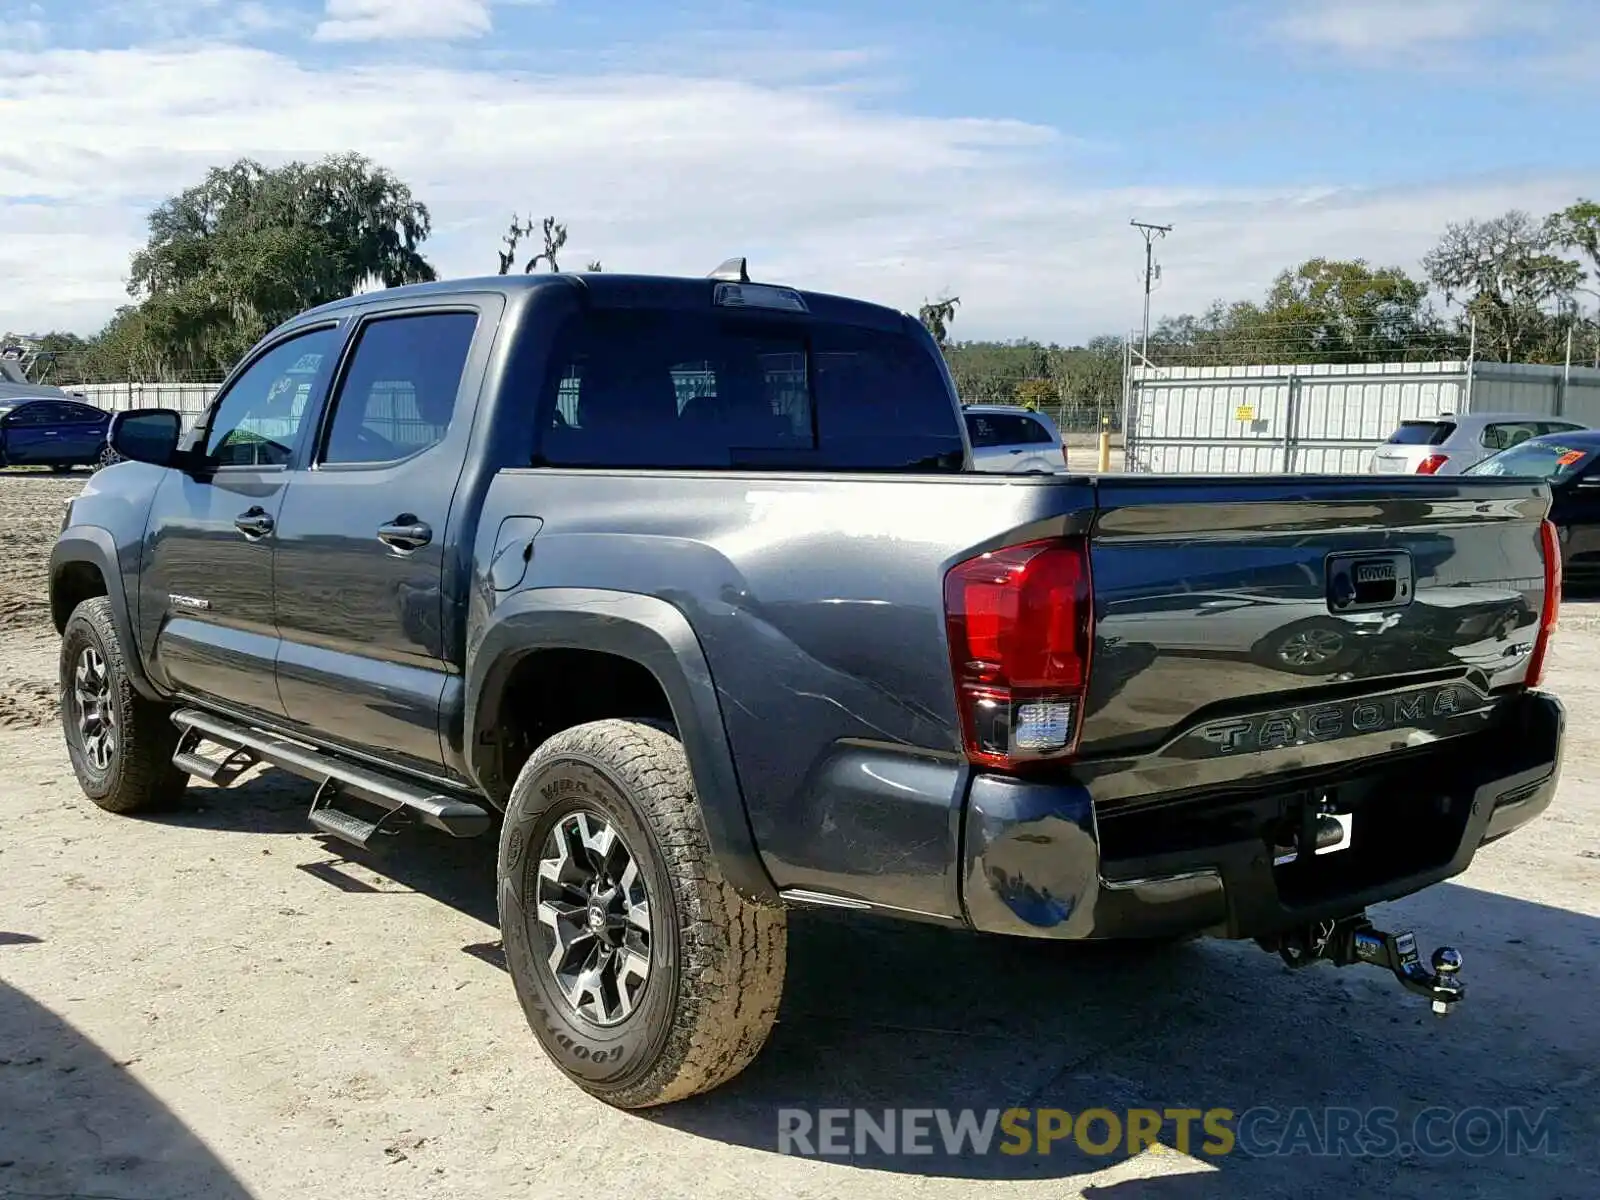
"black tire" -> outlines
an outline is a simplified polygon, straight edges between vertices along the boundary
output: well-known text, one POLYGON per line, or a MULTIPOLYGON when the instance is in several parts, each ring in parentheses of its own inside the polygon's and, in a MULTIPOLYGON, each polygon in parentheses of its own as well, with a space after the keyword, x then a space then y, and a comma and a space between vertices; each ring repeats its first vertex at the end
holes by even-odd
POLYGON ((161 808, 175 804, 188 784, 188 776, 171 765, 179 733, 170 721, 171 708, 140 697, 129 679, 124 649, 118 638, 110 599, 101 596, 81 603, 69 619, 62 634, 59 676, 61 717, 72 766, 82 791, 102 809, 124 815, 161 808), (109 744, 96 738, 94 730, 109 730, 109 744), (89 715, 91 695, 95 712, 89 715))
POLYGON ((123 461, 122 456, 115 451, 109 444, 101 448, 91 466, 93 471, 97 471, 118 462, 123 461))
MULTIPOLYGON (((498 903, 507 964, 528 1022, 551 1059, 584 1090, 615 1107, 630 1109, 668 1103, 711 1090, 738 1075, 760 1053, 777 1015, 786 965, 787 928, 784 910, 750 904, 724 880, 709 845, 686 757, 677 738, 662 728, 634 721, 606 720, 568 729, 545 742, 526 763, 513 788, 499 842, 498 903), (577 954, 585 937, 595 945, 593 962, 611 963, 604 938, 617 937, 616 961, 632 946, 647 945, 647 975, 621 1016, 605 1024, 604 999, 627 986, 591 991, 593 1014, 581 1014, 549 962, 557 937, 540 919, 540 897, 582 897, 582 889, 541 880, 540 860, 572 848, 574 832, 597 830, 596 818, 623 844, 601 859, 582 847, 560 869, 576 878, 592 867, 601 884, 630 857, 644 888, 648 941, 641 944, 636 907, 620 906, 622 932, 589 933, 596 925, 577 919, 564 924, 577 954)), ((629 891, 627 874, 611 880, 611 894, 629 891)))

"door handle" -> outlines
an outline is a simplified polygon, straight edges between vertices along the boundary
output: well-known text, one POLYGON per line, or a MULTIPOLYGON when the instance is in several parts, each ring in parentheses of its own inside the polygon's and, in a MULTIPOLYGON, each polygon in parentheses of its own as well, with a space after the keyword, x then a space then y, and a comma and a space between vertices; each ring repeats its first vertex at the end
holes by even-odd
POLYGON ((413 514, 405 513, 396 518, 393 522, 380 526, 377 532, 378 539, 395 550, 406 553, 420 549, 431 541, 432 529, 413 514))
POLYGON ((248 538, 261 538, 271 533, 275 525, 273 518, 261 507, 255 506, 236 517, 234 524, 236 528, 248 538))

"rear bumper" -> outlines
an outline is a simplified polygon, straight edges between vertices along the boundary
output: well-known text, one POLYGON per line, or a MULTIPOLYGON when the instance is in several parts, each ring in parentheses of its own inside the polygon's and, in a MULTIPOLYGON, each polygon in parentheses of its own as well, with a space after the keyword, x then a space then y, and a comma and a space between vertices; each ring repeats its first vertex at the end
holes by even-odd
POLYGON ((1466 870, 1479 847, 1520 827, 1548 808, 1559 781, 1565 710, 1553 696, 1532 691, 1511 699, 1498 735, 1455 740, 1404 754, 1346 764, 1342 773, 1287 781, 1273 780, 1223 794, 1151 797, 1111 814, 1098 814, 1089 789, 1069 783, 1042 783, 997 776, 976 777, 968 794, 963 843, 962 898, 968 922, 979 931, 1053 939, 1158 937, 1200 932, 1235 938, 1259 937, 1346 914, 1417 891, 1466 870), (1343 851, 1276 867, 1268 830, 1310 797, 1328 794, 1355 814, 1351 846, 1343 851))

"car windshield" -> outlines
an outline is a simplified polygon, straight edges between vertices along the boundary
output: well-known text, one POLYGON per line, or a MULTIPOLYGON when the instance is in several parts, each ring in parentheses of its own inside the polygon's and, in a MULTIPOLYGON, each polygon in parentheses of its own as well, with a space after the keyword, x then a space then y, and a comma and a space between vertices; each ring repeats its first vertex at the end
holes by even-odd
POLYGON ((1593 448, 1574 446, 1558 439, 1526 441, 1512 448, 1492 456, 1468 468, 1464 473, 1470 475, 1534 477, 1552 481, 1567 477, 1580 469, 1595 453, 1593 448))

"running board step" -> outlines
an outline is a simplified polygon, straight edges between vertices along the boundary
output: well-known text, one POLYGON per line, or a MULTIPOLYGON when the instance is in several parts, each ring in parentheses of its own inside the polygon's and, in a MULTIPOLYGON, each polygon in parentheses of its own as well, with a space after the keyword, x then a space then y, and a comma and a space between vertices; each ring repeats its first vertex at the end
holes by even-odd
MULTIPOLYGON (((403 810, 421 822, 460 838, 478 836, 488 831, 492 823, 489 811, 478 803, 339 758, 297 741, 193 709, 182 709, 171 718, 184 733, 173 764, 187 771, 193 766, 211 770, 214 762, 199 757, 193 749, 202 740, 216 743, 231 751, 222 766, 235 761, 241 753, 267 763, 321 784, 313 805, 312 824, 348 841, 370 823, 328 805, 335 794, 346 794, 393 813, 403 810)), ((226 778, 230 783, 245 767, 236 771, 217 768, 213 782, 226 778)), ((379 827, 374 824, 357 845, 365 845, 379 827)))
POLYGON ((312 808, 309 817, 311 824, 326 834, 366 849, 380 830, 380 824, 366 821, 345 811, 326 806, 312 808))
POLYGON ((213 759, 202 756, 198 749, 206 738, 194 729, 185 729, 172 759, 173 765, 190 776, 201 778, 219 787, 228 788, 245 772, 261 761, 250 749, 225 742, 218 743, 229 752, 221 759, 213 759))

